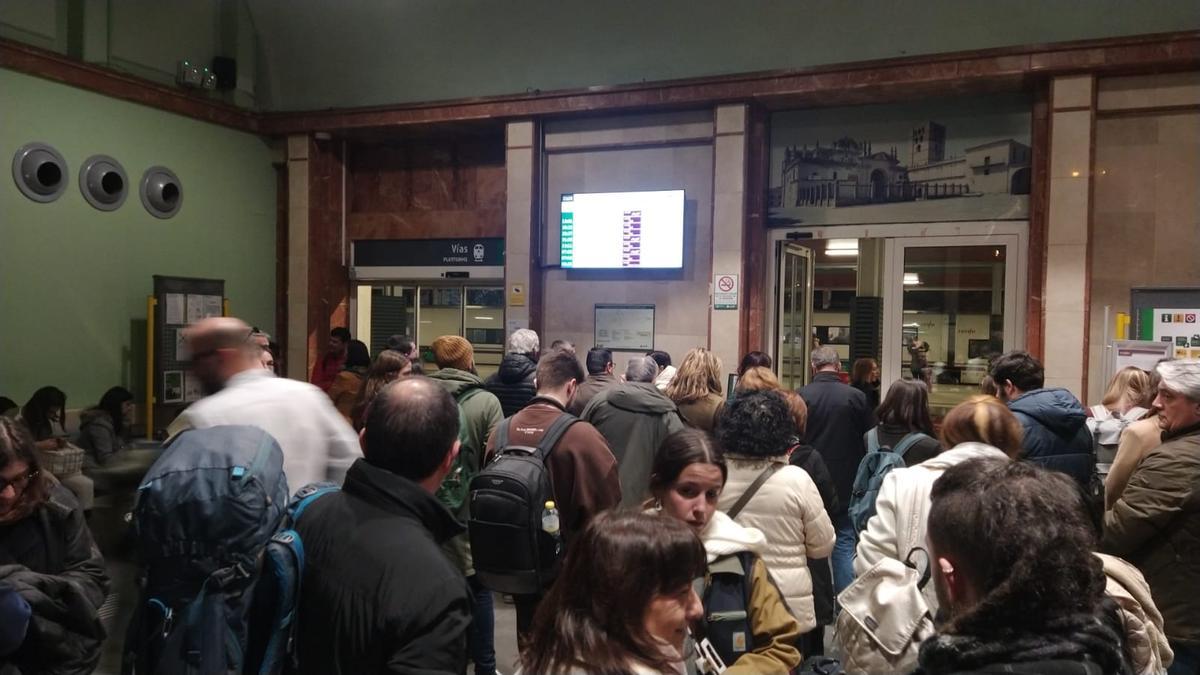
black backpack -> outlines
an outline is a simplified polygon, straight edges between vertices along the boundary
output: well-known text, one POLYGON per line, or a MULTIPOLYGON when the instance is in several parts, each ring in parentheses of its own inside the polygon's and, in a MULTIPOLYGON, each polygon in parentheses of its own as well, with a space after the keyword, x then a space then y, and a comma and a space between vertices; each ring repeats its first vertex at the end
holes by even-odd
POLYGON ((274 439, 260 428, 248 426, 221 426, 186 431, 169 444, 148 472, 138 489, 132 520, 144 567, 140 598, 126 635, 122 673, 169 675, 257 672, 259 665, 247 658, 253 622, 249 620, 264 549, 283 521, 288 494, 281 449, 274 439))
POLYGON ((564 412, 550 424, 536 448, 508 445, 508 431, 513 418, 504 419, 495 429, 495 447, 499 449, 497 457, 470 481, 468 528, 474 567, 480 583, 493 591, 512 594, 539 594, 553 579, 556 563, 562 552, 561 540, 542 531, 541 518, 545 502, 554 499, 546 458, 571 425, 580 420, 564 412))
POLYGON ((754 636, 749 611, 751 603, 751 583, 754 559, 753 553, 744 551, 736 554, 720 557, 708 566, 709 582, 702 597, 704 612, 704 635, 716 650, 726 665, 731 665, 742 655, 754 650, 754 636))

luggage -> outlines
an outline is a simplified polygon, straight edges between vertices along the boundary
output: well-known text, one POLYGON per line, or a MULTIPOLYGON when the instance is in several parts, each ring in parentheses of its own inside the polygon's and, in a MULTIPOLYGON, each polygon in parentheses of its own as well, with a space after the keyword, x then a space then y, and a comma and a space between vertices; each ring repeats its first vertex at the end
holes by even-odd
POLYGON ((909 449, 922 439, 929 437, 921 432, 912 432, 903 437, 893 448, 879 446, 877 428, 873 428, 867 433, 868 451, 859 464, 853 485, 848 514, 858 532, 864 531, 870 519, 876 512, 875 503, 884 478, 893 468, 905 468, 904 456, 909 449))

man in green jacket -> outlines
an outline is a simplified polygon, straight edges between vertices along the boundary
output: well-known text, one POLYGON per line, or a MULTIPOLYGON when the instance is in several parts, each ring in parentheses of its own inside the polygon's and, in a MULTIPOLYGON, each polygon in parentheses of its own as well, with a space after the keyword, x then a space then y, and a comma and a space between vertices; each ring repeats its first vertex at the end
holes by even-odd
POLYGON ((1110 511, 1105 514, 1103 546, 1108 552, 1127 559, 1141 570, 1150 586, 1154 602, 1162 613, 1165 633, 1176 658, 1168 673, 1200 673, 1200 499, 1200 360, 1179 360, 1160 363, 1156 368, 1162 379, 1154 404, 1163 433, 1163 443, 1144 457, 1130 478, 1128 486, 1110 511))
POLYGON ((635 357, 628 364, 625 375, 626 381, 611 387, 595 395, 584 409, 581 418, 595 427, 606 439, 618 463, 622 497, 621 506, 636 506, 648 497, 647 491, 655 454, 666 437, 685 428, 675 404, 655 387, 654 381, 659 372, 657 364, 651 357, 635 357))
MULTIPOLYGON (((446 478, 437 496, 462 522, 466 522, 469 509, 467 490, 470 480, 482 469, 483 451, 494 428, 503 418, 501 405, 496 396, 486 390, 483 381, 476 373, 471 342, 459 336, 446 335, 436 338, 431 346, 438 370, 429 376, 444 387, 455 399, 460 409, 459 458, 451 475, 446 478)), ((468 644, 476 675, 489 675, 495 671, 493 595, 475 577, 467 534, 463 533, 448 542, 447 553, 458 565, 470 584, 473 596, 473 618, 468 644)))

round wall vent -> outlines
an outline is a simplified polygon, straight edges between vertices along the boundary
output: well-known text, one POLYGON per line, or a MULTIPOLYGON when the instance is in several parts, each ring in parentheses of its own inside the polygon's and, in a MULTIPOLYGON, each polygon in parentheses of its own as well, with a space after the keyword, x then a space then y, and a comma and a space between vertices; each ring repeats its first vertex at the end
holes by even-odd
POLYGON ((80 169, 79 178, 80 189, 87 201, 95 208, 106 211, 115 210, 123 204, 128 192, 128 181, 123 167, 114 159, 105 155, 94 155, 86 160, 80 169))
POLYGON ((20 191, 31 200, 44 203, 52 202, 62 195, 67 185, 67 165, 61 154, 47 144, 34 142, 21 147, 14 156, 12 166, 13 178, 20 191))
POLYGON ((178 212, 182 204, 183 194, 181 184, 178 178, 170 169, 160 166, 154 166, 147 169, 142 179, 140 192, 142 203, 149 212, 156 217, 164 219, 172 217, 178 212))

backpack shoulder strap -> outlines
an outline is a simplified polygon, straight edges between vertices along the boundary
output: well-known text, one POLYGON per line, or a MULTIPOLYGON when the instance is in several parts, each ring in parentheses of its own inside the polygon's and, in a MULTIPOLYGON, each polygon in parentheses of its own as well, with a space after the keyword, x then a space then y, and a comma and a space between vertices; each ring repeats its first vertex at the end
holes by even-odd
POLYGON ((878 438, 878 428, 873 426, 867 433, 867 452, 870 453, 878 452, 880 450, 880 446, 878 438))
POLYGON ((570 426, 579 420, 574 416, 567 413, 561 413, 547 429, 537 446, 536 452, 539 459, 544 461, 570 426))
POLYGON ((896 454, 902 458, 911 447, 923 439, 929 437, 921 432, 911 432, 901 439, 892 450, 896 454))
POLYGON ((782 468, 781 464, 771 462, 759 475, 726 514, 733 520, 735 518, 766 481, 776 472, 782 468))
POLYGON ((334 485, 323 485, 313 490, 299 499, 291 511, 290 516, 293 526, 297 523, 305 510, 314 502, 318 499, 328 494, 339 491, 341 487, 334 485))

